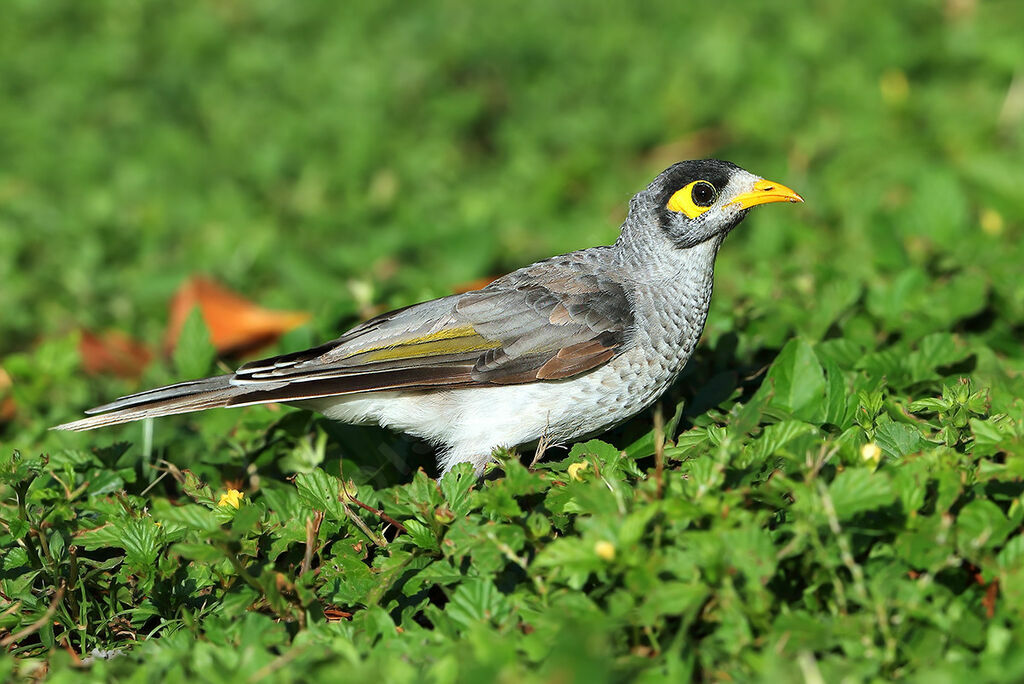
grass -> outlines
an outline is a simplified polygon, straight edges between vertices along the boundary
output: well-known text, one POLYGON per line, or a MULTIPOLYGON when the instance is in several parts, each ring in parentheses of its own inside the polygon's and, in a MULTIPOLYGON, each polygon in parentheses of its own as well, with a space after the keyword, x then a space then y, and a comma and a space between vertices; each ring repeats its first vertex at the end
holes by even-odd
POLYGON ((13 2, 0 25, 0 402, 0 667, 5 679, 308 681, 333 674, 397 681, 696 679, 705 681, 1018 680, 1024 677, 1024 431, 1022 103, 1018 2, 861 3, 651 3, 646 8, 454 3, 350 5, 262 2, 13 2), (187 277, 204 272, 264 306, 313 312, 313 321, 278 342, 281 352, 321 341, 373 311, 447 294, 454 286, 550 255, 613 240, 629 196, 673 160, 722 157, 799 190, 807 204, 759 210, 727 240, 718 262, 715 298, 699 353, 660 404, 661 432, 652 413, 527 468, 531 455, 506 454, 483 481, 461 469, 436 482, 430 449, 380 430, 335 425, 303 412, 264 408, 213 412, 79 435, 46 430, 118 394, 215 369, 200 327, 191 326, 186 350, 148 365, 140 380, 84 372, 78 331, 117 330, 156 348, 162 339, 170 296, 187 277))

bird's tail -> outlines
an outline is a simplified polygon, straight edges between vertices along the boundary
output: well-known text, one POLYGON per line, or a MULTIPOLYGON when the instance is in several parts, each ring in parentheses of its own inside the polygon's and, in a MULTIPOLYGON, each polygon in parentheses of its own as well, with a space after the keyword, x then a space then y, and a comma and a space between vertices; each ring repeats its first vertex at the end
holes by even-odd
POLYGON ((230 405, 231 400, 245 393, 244 389, 230 384, 231 375, 222 375, 158 388, 127 396, 110 403, 86 411, 89 417, 57 426, 51 429, 59 430, 82 431, 154 417, 185 413, 230 405))
POLYGON ((387 368, 370 372, 329 366, 323 369, 296 373, 280 377, 269 373, 267 378, 246 376, 230 374, 180 383, 127 396, 110 403, 86 411, 89 417, 51 428, 59 430, 82 431, 144 419, 221 407, 236 407, 280 402, 292 404, 312 399, 386 390, 412 390, 473 385, 472 359, 462 362, 405 368, 387 368))

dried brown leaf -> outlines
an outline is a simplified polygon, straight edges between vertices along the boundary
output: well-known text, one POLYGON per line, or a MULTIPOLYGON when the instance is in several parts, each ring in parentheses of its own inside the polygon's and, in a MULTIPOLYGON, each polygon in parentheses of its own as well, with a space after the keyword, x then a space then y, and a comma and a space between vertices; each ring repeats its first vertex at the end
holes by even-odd
POLYGON ((211 342, 220 354, 224 354, 254 351, 273 343, 279 336, 305 323, 311 317, 307 312, 277 311, 264 309, 208 278, 194 276, 180 287, 171 302, 168 328, 165 337, 165 350, 173 349, 191 309, 195 306, 199 307, 205 323, 210 332, 211 342))
POLYGON ((120 331, 110 331, 100 334, 87 330, 82 330, 78 348, 83 367, 89 374, 112 374, 124 378, 135 379, 140 377, 154 355, 146 346, 120 331))

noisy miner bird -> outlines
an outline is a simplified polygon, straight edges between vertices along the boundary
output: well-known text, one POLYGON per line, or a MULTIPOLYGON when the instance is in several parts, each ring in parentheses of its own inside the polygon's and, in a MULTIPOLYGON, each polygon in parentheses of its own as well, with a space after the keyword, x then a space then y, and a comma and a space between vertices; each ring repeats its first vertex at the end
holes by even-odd
POLYGON ((546 259, 501 277, 482 289, 417 304, 378 316, 319 347, 248 363, 231 374, 185 382, 134 394, 88 411, 89 417, 57 427, 64 430, 84 430, 160 416, 216 408, 281 402, 319 411, 330 419, 359 424, 374 423, 424 439, 439 447, 438 462, 443 472, 467 461, 480 473, 495 449, 538 442, 564 443, 615 425, 651 405, 681 372, 702 334, 712 293, 714 260, 723 240, 754 206, 776 202, 803 202, 797 192, 721 160, 692 160, 673 164, 633 197, 617 242, 546 259))

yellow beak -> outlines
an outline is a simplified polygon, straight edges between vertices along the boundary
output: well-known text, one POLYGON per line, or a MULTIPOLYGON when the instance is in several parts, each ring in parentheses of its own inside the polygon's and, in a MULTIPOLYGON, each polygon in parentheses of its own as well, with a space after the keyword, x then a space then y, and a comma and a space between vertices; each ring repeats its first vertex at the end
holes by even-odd
POLYGON ((793 190, 779 183, 762 179, 756 182, 752 191, 737 196, 725 206, 738 205, 740 209, 747 209, 758 205, 776 202, 803 202, 803 198, 793 190))

